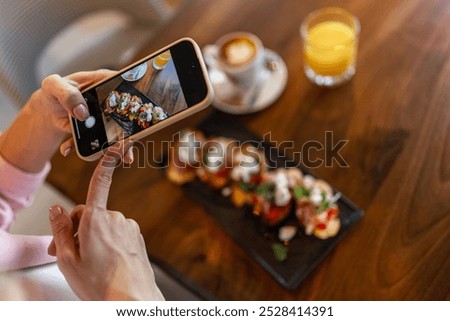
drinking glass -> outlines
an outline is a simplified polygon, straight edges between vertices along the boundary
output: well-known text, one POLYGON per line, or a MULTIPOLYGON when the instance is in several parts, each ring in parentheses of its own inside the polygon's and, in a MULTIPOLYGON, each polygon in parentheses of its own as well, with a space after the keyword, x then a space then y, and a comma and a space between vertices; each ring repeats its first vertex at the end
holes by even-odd
POLYGON ((154 69, 158 70, 162 70, 165 66, 170 60, 171 58, 171 54, 169 50, 167 50, 159 55, 153 59, 153 65, 154 69))
POLYGON ((333 7, 327 7, 313 12, 307 16, 301 25, 300 32, 303 43, 304 71, 308 79, 319 86, 332 87, 339 85, 346 82, 352 78, 356 70, 356 61, 358 41, 360 29, 360 24, 358 19, 350 13, 341 8, 333 7))

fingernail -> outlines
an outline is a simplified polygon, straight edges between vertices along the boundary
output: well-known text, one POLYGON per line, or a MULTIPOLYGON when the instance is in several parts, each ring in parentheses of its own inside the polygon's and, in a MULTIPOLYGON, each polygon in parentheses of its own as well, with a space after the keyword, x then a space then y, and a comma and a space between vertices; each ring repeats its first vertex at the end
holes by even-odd
POLYGON ((127 153, 126 155, 125 153, 124 159, 125 163, 129 164, 131 165, 134 161, 134 155, 132 154, 127 153))
POLYGON ((73 110, 73 113, 76 118, 81 121, 82 121, 86 120, 89 116, 89 114, 88 110, 86 106, 82 104, 78 104, 73 110))
POLYGON ((62 210, 61 210, 60 206, 56 205, 49 208, 49 216, 52 221, 62 214, 62 210))
POLYGON ((65 157, 69 155, 72 151, 72 149, 73 148, 69 147, 65 149, 63 153, 64 158, 65 157))

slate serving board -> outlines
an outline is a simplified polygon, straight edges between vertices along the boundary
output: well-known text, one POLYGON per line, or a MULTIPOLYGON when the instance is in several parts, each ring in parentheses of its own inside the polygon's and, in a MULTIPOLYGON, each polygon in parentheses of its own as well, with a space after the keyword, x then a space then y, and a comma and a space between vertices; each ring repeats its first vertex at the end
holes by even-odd
MULTIPOLYGON (((338 201, 341 223, 341 228, 337 235, 326 240, 322 240, 312 236, 308 236, 301 232, 298 236, 291 240, 288 246, 288 255, 285 261, 277 261, 272 249, 272 244, 277 240, 270 235, 271 231, 263 227, 257 218, 252 215, 250 209, 244 208, 237 209, 227 197, 222 196, 221 191, 214 191, 198 180, 182 185, 190 197, 198 201, 226 232, 247 251, 249 255, 265 269, 285 288, 291 290, 296 289, 307 276, 338 244, 353 225, 363 217, 364 212, 346 197, 342 196, 338 201)), ((248 141, 261 142, 262 146, 269 147, 268 143, 252 133, 241 123, 231 116, 220 112, 214 112, 197 126, 207 137, 214 136, 223 136, 235 139, 241 142, 248 141)), ((271 155, 272 165, 289 166, 289 160, 276 155, 271 155)), ((318 177, 310 169, 299 166, 303 173, 318 177)), ((266 152, 270 151, 274 154, 274 149, 264 148, 266 152)), ((290 217, 295 217, 293 210, 290 217)))

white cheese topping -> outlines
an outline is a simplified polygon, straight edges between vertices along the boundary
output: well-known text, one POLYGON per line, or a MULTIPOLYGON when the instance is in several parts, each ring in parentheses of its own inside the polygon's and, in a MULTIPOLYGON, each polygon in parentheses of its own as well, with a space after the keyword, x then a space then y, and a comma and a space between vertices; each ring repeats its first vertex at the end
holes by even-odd
POLYGON ((313 179, 315 178, 309 175, 305 175, 303 181, 305 188, 310 189, 314 186, 315 179, 313 179))
MULTIPOLYGON (((240 181, 241 180, 246 183, 250 182, 251 176, 260 172, 260 165, 256 159, 250 155, 246 155, 240 152, 235 155, 235 160, 237 164, 232 170, 231 174, 231 178, 236 181, 240 181)), ((257 153, 256 149, 254 149, 254 152, 257 153)))
POLYGON ((291 194, 289 188, 289 182, 287 177, 285 171, 278 171, 275 175, 274 184, 275 182, 275 205, 278 206, 284 206, 288 204, 291 199, 291 194))
POLYGON ((206 169, 210 172, 213 173, 217 173, 220 169, 224 162, 224 160, 223 156, 208 155, 207 158, 207 162, 205 165, 206 169))
POLYGON ((111 93, 109 97, 109 106, 114 107, 118 104, 117 103, 118 98, 116 94, 112 93, 111 93))

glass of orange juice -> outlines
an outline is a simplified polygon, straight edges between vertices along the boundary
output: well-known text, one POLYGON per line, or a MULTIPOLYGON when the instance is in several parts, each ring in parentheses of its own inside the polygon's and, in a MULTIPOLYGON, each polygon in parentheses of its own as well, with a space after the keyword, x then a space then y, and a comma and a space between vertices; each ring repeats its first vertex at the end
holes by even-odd
POLYGON ((300 32, 303 42, 304 70, 307 77, 314 83, 320 86, 329 87, 333 87, 341 84, 351 79, 355 73, 356 69, 356 61, 358 41, 360 26, 359 20, 353 15, 341 8, 333 7, 329 7, 315 11, 308 15, 300 28, 300 32))
POLYGON ((153 61, 152 66, 153 64, 154 69, 158 70, 162 70, 165 66, 170 60, 171 59, 171 55, 170 50, 167 50, 162 53, 154 58, 153 61))

